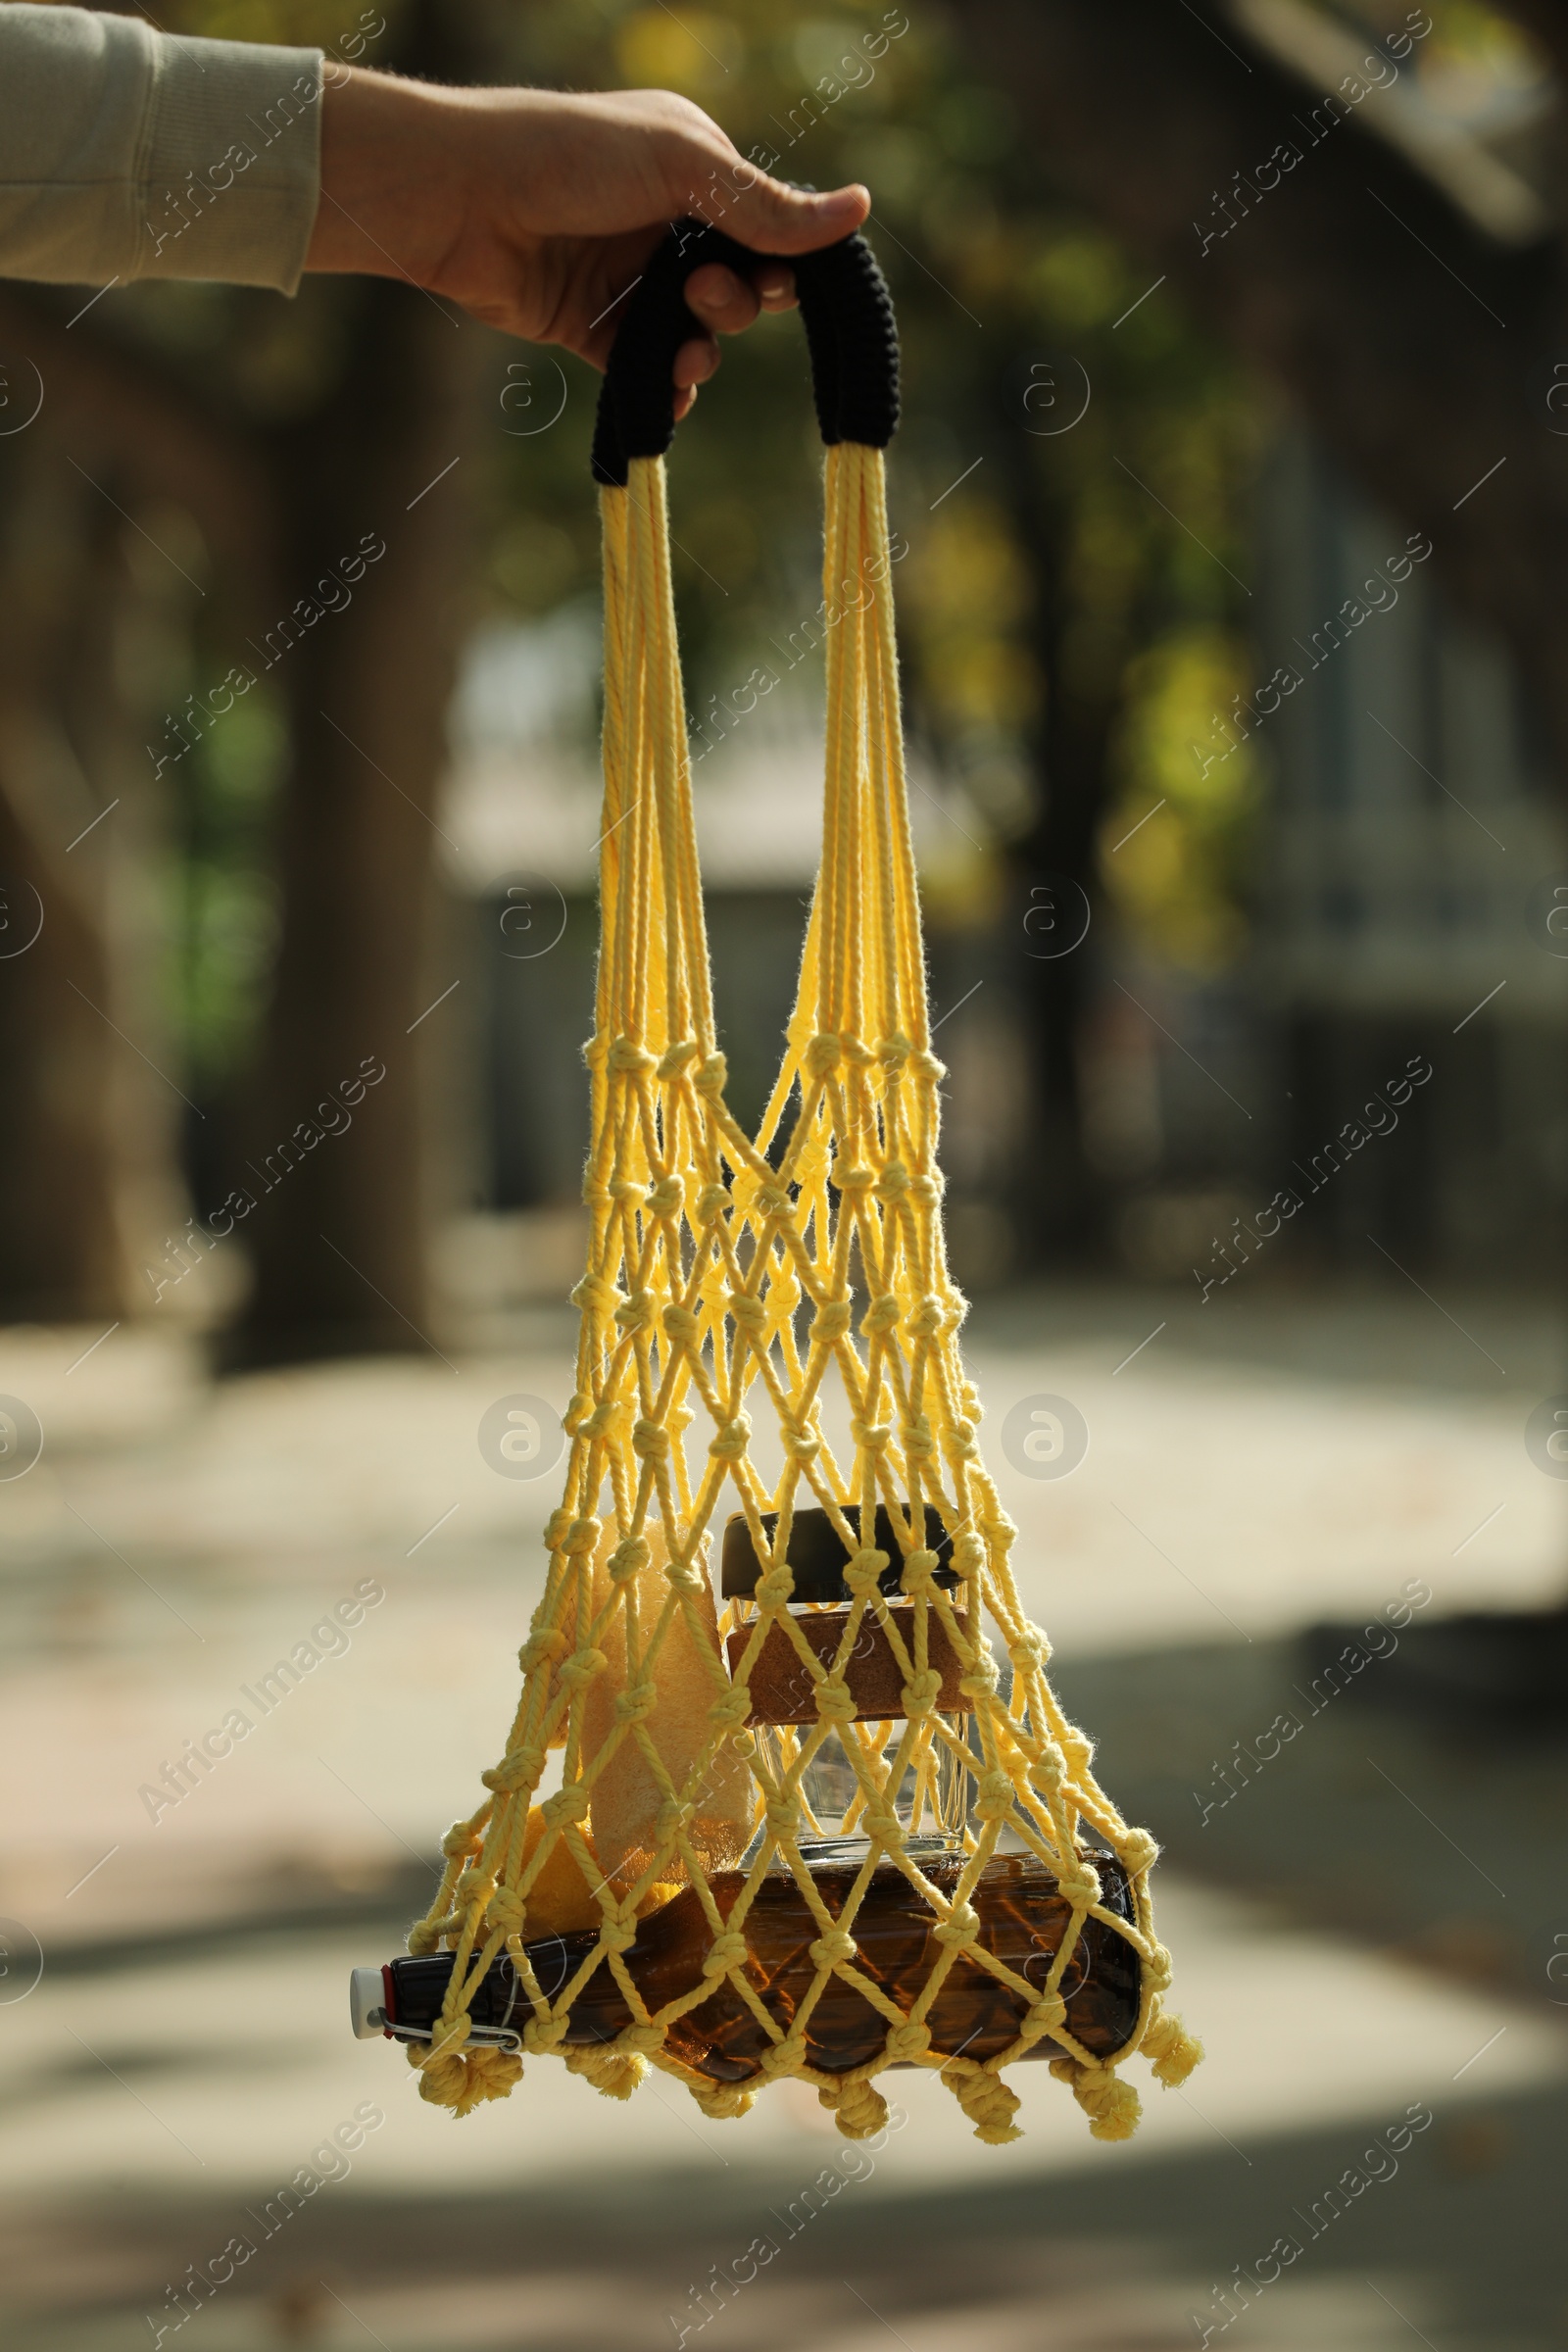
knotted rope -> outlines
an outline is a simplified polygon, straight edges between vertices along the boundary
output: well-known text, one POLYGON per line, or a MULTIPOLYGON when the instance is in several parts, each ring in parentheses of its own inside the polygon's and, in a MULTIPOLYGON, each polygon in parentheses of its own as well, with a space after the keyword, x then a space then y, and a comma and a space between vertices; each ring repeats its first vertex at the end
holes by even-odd
POLYGON ((523 1653, 522 1697, 483 1803, 447 1840, 448 1872, 412 1948, 455 1952, 450 1993, 431 2044, 413 2051, 424 2097, 462 2112, 512 2089, 518 2061, 467 2041, 473 1991, 504 1948, 523 1978, 526 2046, 559 2054, 608 2095, 626 2098, 652 2066, 684 2081, 709 2116, 744 2114, 757 2087, 785 2073, 811 2081, 850 2137, 879 2130, 887 2109, 871 2079, 895 2063, 937 2070, 986 2142, 1017 2137, 1005 2065, 1046 2050, 1103 2139, 1133 2131, 1139 2100, 1113 2069, 1143 2043, 1162 2083, 1179 2084, 1201 2052, 1161 2005, 1170 1971, 1149 1905, 1152 1839, 1124 1823, 1092 1775, 1089 1742, 1065 1719, 1045 1673, 1050 1644, 1023 1613, 1008 1556, 1015 1535, 982 1456, 981 1408, 957 1349, 965 1303, 948 1269, 937 1160, 942 1065, 933 1053, 904 760, 882 448, 840 437, 825 461, 826 736, 823 852, 783 1066, 755 1139, 729 1113, 715 1037, 673 610, 662 457, 632 453, 602 487, 606 599, 601 954, 589 1065, 593 1132, 584 1187, 591 1224, 562 1504, 547 1528, 548 1578, 523 1653), (802 1858, 804 1771, 831 1743, 854 1777, 846 1822, 903 1873, 934 1913, 930 1973, 906 2015, 861 1967, 855 1926, 871 1873, 862 1869, 835 1917, 802 1858), (1042 1984, 988 1951, 973 1896, 1004 1832, 1054 1874, 1071 1916, 1042 1984), (815 1922, 811 1981, 787 2033, 759 1998, 747 1963, 747 1921, 770 1865, 787 1865, 815 1922), (1089 1920, 1126 1938, 1141 1967, 1138 2021, 1124 2048, 1103 2063, 1073 2037, 1061 1987, 1089 1920), (849 1552, 849 1625, 835 1657, 818 1657, 790 1612, 789 1538, 796 1505, 824 1508, 849 1552), (651 2013, 625 1961, 640 1918, 684 1886, 700 1897, 710 1944, 695 1987, 651 2013), (1012 2043, 984 2062, 934 2050, 927 2015, 957 1965, 982 1968, 1016 1996, 1023 2022, 1012 2043), (745 2000, 770 2038, 752 2087, 715 2083, 670 2049, 669 2031, 719 1986, 745 2000), (944 1755, 957 1758, 969 1790, 957 1884, 939 1887, 922 1871, 893 1798, 907 1777, 928 1789, 944 1755), (720 1504, 741 1511, 763 1569, 734 1681, 726 1668, 709 1560, 720 1504), (814 1716, 770 1753, 748 1729, 753 1665, 775 1629, 794 1646, 814 1716), (833 1977, 849 1983, 886 2021, 882 2048, 843 2076, 810 2064, 809 2018, 833 1977), (884 1633, 903 1674, 904 1725, 861 1726, 849 1669, 866 1625, 884 1633), (573 2004, 600 1970, 614 1977, 634 2023, 597 2050, 565 2047, 573 2004), (562 1927, 565 1881, 592 1946, 549 1993, 527 1963, 528 1937, 562 1927), (940 1712, 935 1641, 956 1653, 972 1732, 957 1741, 940 1712), (906 1603, 894 1610, 878 1580, 888 1554, 858 1542, 882 1505, 897 1533, 906 1603), (1106 1905, 1083 1832, 1118 1856, 1132 1887, 1131 1922, 1106 1905), (925 1539, 929 1505, 951 1534, 967 1602, 961 1613, 925 1539), (841 1461, 822 1422, 830 1380, 849 1401, 852 1448, 841 1461), (779 1433, 784 1466, 771 1482, 753 1459, 756 1423, 779 1433), (724 1912, 711 1882, 755 1852, 724 1912), (1003 1697, 987 1624, 1013 1664, 1010 1696, 1003 1697), (556 1751, 561 1788, 534 1802, 556 1751))

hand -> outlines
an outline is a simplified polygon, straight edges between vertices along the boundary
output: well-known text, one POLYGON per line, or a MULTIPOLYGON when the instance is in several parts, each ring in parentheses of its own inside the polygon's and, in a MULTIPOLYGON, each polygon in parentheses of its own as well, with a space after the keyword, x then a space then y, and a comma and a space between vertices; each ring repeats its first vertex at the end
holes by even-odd
MULTIPOLYGON (((488 323, 529 341, 561 344, 603 369, 614 337, 617 307, 674 218, 696 214, 757 251, 789 255, 815 250, 849 235, 867 217, 870 197, 857 184, 822 195, 796 192, 744 161, 723 131, 695 105, 663 90, 583 96, 526 89, 450 89, 354 69, 330 69, 322 99, 321 199, 305 266, 308 270, 402 275, 488 323)), ((795 301, 793 273, 775 262, 760 267, 748 283, 720 265, 706 265, 687 281, 687 303, 711 331, 683 344, 674 363, 677 417, 719 364, 715 332, 734 333, 795 301)))

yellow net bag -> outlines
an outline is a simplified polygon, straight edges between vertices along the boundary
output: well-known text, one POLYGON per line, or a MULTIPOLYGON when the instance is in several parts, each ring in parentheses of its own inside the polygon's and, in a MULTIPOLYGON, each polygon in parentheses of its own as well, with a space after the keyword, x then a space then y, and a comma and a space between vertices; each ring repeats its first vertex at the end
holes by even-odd
POLYGON ((966 1306, 946 1265, 937 1152, 939 1103, 904 769, 882 453, 896 415, 896 349, 885 286, 861 238, 795 263, 824 433, 827 709, 823 854, 783 1068, 756 1138, 729 1114, 713 1018, 671 592, 663 461, 683 277, 703 260, 756 261, 692 222, 671 233, 621 327, 595 442, 604 525, 606 671, 601 958, 592 1043, 591 1231, 563 1501, 547 1525, 548 1580, 523 1650, 521 1701, 482 1804, 448 1834, 442 1886, 401 1959, 373 1980, 360 2014, 407 2041, 426 2098, 461 2112, 512 2090, 526 2052, 557 2054, 605 2093, 625 2098, 653 2066, 683 2081, 710 2116, 740 2115, 779 2076, 808 2080, 851 2137, 877 2131, 887 2114, 873 2078, 895 2066, 937 2070, 985 2141, 1017 2137, 1007 2065, 1046 2056, 1106 2140, 1134 2131, 1140 2102, 1117 2069, 1139 2050, 1164 2084, 1180 2083, 1201 2053, 1162 2004, 1171 1970, 1151 1915, 1152 1838, 1124 1822, 1092 1776, 1090 1741, 1064 1719, 1047 1677, 1048 1642, 1022 1610, 1008 1557, 1015 1534, 981 1455, 979 1403, 956 1346, 966 1306))

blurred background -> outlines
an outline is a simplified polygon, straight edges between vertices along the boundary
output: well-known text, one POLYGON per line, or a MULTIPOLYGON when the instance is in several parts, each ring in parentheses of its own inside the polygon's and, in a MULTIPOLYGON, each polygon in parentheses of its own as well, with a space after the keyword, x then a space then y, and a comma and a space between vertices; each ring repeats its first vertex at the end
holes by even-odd
MULTIPOLYGON (((910 0, 896 7, 685 0, 169 0, 172 31, 294 42, 436 79, 679 89, 783 177, 865 181, 904 337, 906 412, 890 469, 911 783, 947 1102, 950 1232, 991 1432, 1022 1401, 1067 1398, 1090 1433, 1067 1477, 991 1446, 1062 1691, 1125 1812, 1154 1830, 1179 2005, 1211 2055, 1128 2146, 1099 2147, 1044 2067, 1018 2070, 1025 2141, 986 2151, 931 2080, 896 2077, 905 2124, 863 2165, 799 2085, 772 2089, 744 2127, 708 2123, 659 2077, 624 2110, 540 2060, 514 2098, 461 2123, 421 2106, 395 2051, 348 2038, 344 1971, 391 1954, 509 1722, 569 1391, 596 916, 599 564, 588 368, 504 340, 401 282, 306 280, 298 299, 193 284, 0 289, 0 1392, 6 1805, 0 1824, 0 2140, 9 2342, 48 2352, 130 2346, 653 2347, 1160 2348, 1209 2340, 1474 2351, 1568 2344, 1559 2217, 1568 2083, 1562 1332, 1568 1145, 1568 351, 1561 158, 1568 8, 1269 0, 910 0), (226 1761, 160 1807, 144 1794, 344 1597, 380 1594, 226 1761), (522 1398, 540 1437, 519 1477, 482 1438, 486 1413, 522 1398), (1416 2114, 1394 2175, 1367 2153, 1416 2114)), ((675 574, 720 1026, 740 1117, 759 1113, 775 1070, 817 855, 821 680, 818 466, 799 321, 779 318, 733 343, 670 459, 675 574)))

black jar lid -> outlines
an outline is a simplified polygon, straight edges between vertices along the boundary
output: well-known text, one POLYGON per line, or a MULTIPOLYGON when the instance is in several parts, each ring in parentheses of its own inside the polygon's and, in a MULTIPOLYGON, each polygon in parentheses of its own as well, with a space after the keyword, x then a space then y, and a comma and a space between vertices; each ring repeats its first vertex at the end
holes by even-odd
MULTIPOLYGON (((842 1576, 850 1555, 826 1509, 813 1506, 794 1511, 786 1558, 795 1578, 791 1599, 796 1602, 845 1602, 853 1598, 842 1576)), ((767 1567, 756 1551, 744 1513, 735 1513, 726 1522, 721 1551, 721 1594, 726 1598, 751 1596, 767 1567)), ((873 1544, 889 1554, 889 1565, 878 1578, 879 1591, 889 1596, 902 1590, 904 1555, 887 1507, 879 1505, 875 1511, 873 1544)), ((935 1504, 924 1506, 924 1545, 938 1555, 933 1581, 951 1590, 961 1581, 952 1565, 953 1541, 935 1504)), ((841 1516, 858 1537, 861 1509, 856 1504, 840 1505, 841 1516)), ((762 1512, 761 1525, 769 1540, 776 1536, 778 1512, 762 1512)))

